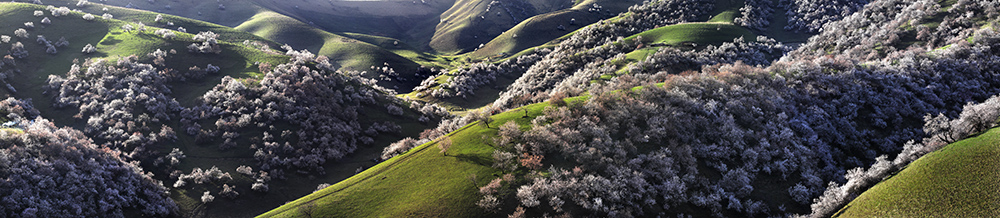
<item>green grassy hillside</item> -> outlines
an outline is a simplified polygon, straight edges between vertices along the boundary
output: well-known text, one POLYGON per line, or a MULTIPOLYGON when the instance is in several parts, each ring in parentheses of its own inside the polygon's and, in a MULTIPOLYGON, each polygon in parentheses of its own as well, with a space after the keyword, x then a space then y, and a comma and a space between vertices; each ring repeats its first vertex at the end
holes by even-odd
POLYGON ((866 191, 838 212, 836 217, 1000 217, 1000 127, 974 137, 954 143, 924 156, 910 164, 903 170, 866 191))
POLYGON ((470 124, 448 135, 454 144, 444 156, 436 146, 436 142, 429 142, 379 164, 359 174, 320 191, 286 204, 259 217, 305 217, 308 213, 313 217, 480 217, 490 214, 474 204, 481 197, 477 189, 500 175, 498 170, 491 168, 493 147, 482 142, 481 136, 497 136, 498 126, 509 121, 514 121, 524 128, 529 125, 531 120, 540 115, 545 107, 551 106, 547 102, 526 106, 529 116, 525 117, 520 108, 493 116, 494 121, 487 128, 479 122, 470 124), (475 175, 475 184, 469 179, 471 175, 475 175))
POLYGON ((680 45, 686 43, 694 43, 699 45, 712 44, 718 44, 724 42, 731 42, 735 38, 743 37, 748 40, 754 40, 757 35, 744 28, 727 23, 717 22, 706 22, 702 23, 686 23, 667 26, 654 29, 626 38, 627 41, 641 36, 643 43, 653 44, 676 45, 680 45))
MULTIPOLYGON (((631 62, 642 60, 658 51, 660 46, 672 46, 687 47, 713 45, 717 45, 726 42, 732 42, 733 39, 742 37, 746 40, 756 40, 757 35, 744 28, 724 22, 700 22, 698 23, 686 23, 667 26, 651 30, 628 37, 627 40, 633 40, 641 36, 644 44, 649 45, 649 47, 638 49, 627 54, 627 60, 631 62)), ((713 18, 712 20, 731 20, 731 14, 724 12, 713 18)), ((606 80, 611 77, 605 77, 606 80)))

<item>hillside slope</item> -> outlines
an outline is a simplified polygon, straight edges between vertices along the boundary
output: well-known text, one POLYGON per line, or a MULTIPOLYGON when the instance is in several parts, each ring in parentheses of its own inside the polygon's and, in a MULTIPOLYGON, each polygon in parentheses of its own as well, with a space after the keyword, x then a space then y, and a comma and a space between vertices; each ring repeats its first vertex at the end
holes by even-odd
POLYGON ((834 217, 993 217, 1000 216, 1000 169, 1000 128, 995 128, 977 136, 954 143, 924 156, 910 164, 903 170, 876 185, 859 196, 837 213, 834 217))
MULTIPOLYGON (((7 35, 24 26, 25 21, 37 24, 27 31, 31 38, 16 37, 9 43, 0 43, 0 49, 6 53, 14 43, 22 43, 28 55, 0 68, 0 72, 11 70, 6 79, 16 91, 0 87, 0 95, 33 100, 36 107, 57 125, 78 128, 94 139, 95 143, 109 146, 113 151, 128 154, 128 161, 136 161, 157 180, 167 185, 176 184, 181 174, 197 175, 204 169, 219 168, 215 172, 232 174, 229 180, 199 182, 171 188, 170 196, 180 209, 175 214, 186 217, 243 217, 255 215, 312 192, 318 184, 342 180, 356 173, 357 169, 375 165, 370 160, 379 156, 383 146, 402 137, 415 135, 436 119, 432 116, 419 122, 420 113, 351 77, 321 67, 325 62, 306 56, 301 66, 282 65, 291 59, 281 51, 262 49, 263 44, 273 48, 276 43, 255 35, 219 25, 168 15, 158 22, 156 13, 108 6, 107 13, 126 20, 94 18, 91 22, 83 19, 84 13, 104 13, 103 6, 92 3, 79 11, 56 17, 42 5, 0 2, 0 34, 7 35), (288 93, 322 93, 329 102, 345 95, 352 99, 322 103, 326 107, 340 106, 336 112, 354 116, 340 117, 355 128, 367 130, 348 133, 371 141, 346 141, 344 145, 358 146, 320 149, 305 142, 330 142, 330 137, 303 135, 318 128, 328 128, 332 121, 318 122, 322 127, 308 129, 287 118, 297 116, 293 109, 270 108, 269 113, 288 114, 275 122, 254 118, 254 123, 263 126, 223 127, 232 119, 214 111, 228 110, 223 105, 204 101, 232 87, 244 87, 243 96, 222 99, 236 101, 243 107, 226 112, 226 116, 245 113, 243 120, 264 114, 260 107, 251 107, 254 92, 264 92, 275 79, 293 79, 288 93), (268 151, 278 162, 263 164, 266 159, 257 156, 258 143, 269 134, 280 135, 284 130, 290 133, 285 135, 283 151, 268 151), (170 31, 176 37, 164 38, 160 27, 175 29, 182 27, 191 32, 211 31, 218 34, 217 40, 197 39, 195 34, 170 31), (56 48, 58 53, 47 55, 45 45, 36 42, 36 35, 43 35, 53 43, 64 36, 70 45, 56 48), (203 202, 203 192, 216 195, 225 190, 224 185, 241 194, 238 198, 220 198, 211 203, 203 202), (188 52, 189 45, 214 40, 218 52, 188 52), (251 187, 266 177, 270 192, 251 187), (242 165, 260 170, 245 175, 234 170, 242 165), (315 151, 306 165, 301 159, 307 150, 315 151), (42 25, 42 17, 32 16, 38 10, 52 22, 42 25), (95 52, 88 54, 80 52, 88 44, 95 46, 95 52), (310 91, 294 91, 302 86, 314 86, 310 91), (287 138, 292 131, 299 133, 296 138, 287 138), (276 67, 287 72, 273 72, 276 67), (358 110, 366 112, 357 116, 358 110)), ((313 99, 284 95, 292 103, 304 104, 313 99)), ((272 93, 266 100, 274 102, 276 95, 272 93)))
POLYGON ((525 107, 526 112, 519 109, 494 115, 489 129, 480 122, 475 122, 447 135, 454 144, 445 154, 437 147, 438 139, 414 148, 408 152, 389 159, 355 176, 324 189, 265 213, 258 217, 301 217, 305 216, 338 217, 476 217, 497 215, 476 206, 476 202, 482 197, 477 192, 479 187, 500 176, 503 172, 492 167, 494 146, 486 143, 483 137, 495 137, 498 133, 500 125, 512 121, 525 128, 534 118, 543 114, 543 108, 554 107, 546 102, 525 107))
MULTIPOLYGON (((720 14, 720 20, 737 22, 740 18, 731 12, 715 14, 710 1, 654 1, 635 10, 638 17, 622 16, 622 22, 589 27, 570 37, 530 67, 493 106, 505 107, 582 95, 594 96, 584 104, 546 111, 544 119, 535 119, 530 132, 514 136, 496 150, 509 146, 525 165, 537 166, 532 162, 544 158, 526 183, 504 187, 517 190, 517 196, 501 196, 505 213, 519 212, 512 207, 522 207, 532 215, 565 213, 571 216, 682 216, 758 217, 787 216, 817 209, 810 203, 855 169, 886 160, 878 156, 898 154, 906 141, 923 137, 920 120, 926 115, 939 113, 954 117, 966 102, 979 102, 1000 91, 998 50, 990 48, 1000 37, 997 31, 981 27, 998 15, 990 12, 988 18, 948 17, 956 31, 939 31, 930 37, 941 39, 933 48, 951 44, 935 51, 918 47, 900 48, 881 47, 860 55, 829 55, 852 47, 851 43, 895 43, 908 21, 942 10, 934 1, 878 1, 842 23, 829 23, 823 38, 814 38, 807 45, 835 50, 799 50, 818 53, 772 60, 788 51, 783 45, 771 39, 743 40, 690 50, 665 47, 625 67, 627 74, 605 80, 601 77, 621 71, 627 53, 642 47, 641 43, 617 38, 720 14), (625 93, 617 90, 663 82, 662 88, 647 87, 636 93, 625 93), (674 17, 652 20, 640 19, 673 13, 674 17), (846 32, 847 40, 833 40, 836 32, 846 32), (855 27, 867 23, 880 27, 868 29, 855 27)), ((991 2, 979 1, 954 10, 956 14, 974 14, 991 2)), ((368 198, 353 198, 330 205, 362 205, 368 198)), ((300 214, 294 205, 273 213, 300 214)), ((486 81, 495 66, 480 66, 486 81)), ((469 85, 481 85, 479 78, 471 77, 469 85)), ((454 74, 440 80, 462 81, 454 74)), ((379 185, 369 182, 366 189, 377 190, 379 185)), ((687 36, 656 34, 667 39, 687 36)), ((397 187, 397 183, 385 183, 385 187, 397 187)))

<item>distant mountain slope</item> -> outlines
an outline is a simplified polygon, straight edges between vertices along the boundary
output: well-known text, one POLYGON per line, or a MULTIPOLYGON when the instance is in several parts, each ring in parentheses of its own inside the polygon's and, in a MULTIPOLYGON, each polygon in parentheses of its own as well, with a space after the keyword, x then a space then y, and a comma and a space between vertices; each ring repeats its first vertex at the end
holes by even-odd
POLYGON ((834 217, 993 217, 1000 216, 1000 169, 1000 129, 993 129, 974 137, 954 143, 924 156, 910 164, 906 168, 864 192, 841 210, 834 217))

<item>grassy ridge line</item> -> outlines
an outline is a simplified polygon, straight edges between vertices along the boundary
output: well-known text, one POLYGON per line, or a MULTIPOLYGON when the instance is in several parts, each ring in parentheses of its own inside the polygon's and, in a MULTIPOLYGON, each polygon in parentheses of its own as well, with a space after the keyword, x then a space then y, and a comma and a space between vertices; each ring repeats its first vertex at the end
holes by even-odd
POLYGON ((259 36, 291 45, 297 49, 305 49, 315 52, 319 55, 328 56, 337 61, 341 67, 356 70, 365 70, 369 67, 375 65, 380 66, 387 62, 394 66, 399 65, 409 68, 418 65, 408 59, 369 43, 316 29, 290 17, 270 11, 262 11, 246 22, 234 28, 251 33, 259 36))
POLYGON ((467 28, 472 24, 472 20, 478 19, 474 15, 485 11, 487 6, 484 0, 457 0, 451 8, 441 14, 441 22, 435 27, 435 31, 429 44, 432 49, 440 53, 447 54, 457 54, 463 52, 460 41, 469 36, 464 37, 467 28))
POLYGON ((101 9, 105 8, 109 9, 107 13, 113 15, 116 20, 131 22, 141 22, 151 27, 156 27, 175 30, 179 27, 185 27, 188 33, 194 34, 205 31, 211 31, 219 34, 218 40, 240 43, 246 40, 265 42, 270 44, 273 48, 277 48, 277 43, 263 37, 252 34, 248 32, 234 30, 233 28, 217 24, 169 14, 107 5, 91 2, 86 6, 79 8, 72 6, 70 8, 93 14, 99 18, 104 13, 101 9), (154 21, 157 15, 162 15, 164 21, 158 22, 154 21), (168 21, 174 23, 174 25, 168 25, 168 21))
POLYGON ((954 143, 924 156, 910 164, 903 170, 864 192, 838 212, 834 217, 1000 217, 1000 128, 994 128, 980 135, 954 143))
POLYGON ((732 24, 715 22, 701 22, 697 23, 685 23, 672 25, 658 28, 634 35, 625 39, 632 40, 642 35, 644 43, 660 43, 668 45, 678 45, 689 42, 700 44, 709 44, 725 42, 730 42, 735 38, 742 37, 747 40, 755 40, 757 35, 744 28, 732 24))
MULTIPOLYGON (((381 76, 371 71, 371 67, 382 67, 387 64, 402 76, 408 78, 414 74, 419 66, 423 65, 432 66, 442 66, 447 65, 447 61, 435 56, 408 49, 406 45, 394 46, 395 39, 357 34, 348 36, 335 34, 314 28, 300 21, 278 13, 269 11, 262 11, 246 22, 236 27, 236 29, 249 32, 281 43, 287 43, 295 49, 305 49, 330 58, 331 63, 335 64, 339 70, 350 71, 369 71, 364 76, 368 78, 377 78, 381 76)), ((378 84, 385 87, 399 87, 399 91, 407 91, 416 85, 419 81, 406 82, 393 80, 394 81, 382 81, 378 84)))
POLYGON ((629 0, 612 1, 602 0, 587 0, 578 2, 573 7, 557 11, 537 15, 524 20, 485 43, 483 47, 468 54, 471 57, 476 59, 497 56, 505 56, 524 51, 537 46, 552 44, 556 41, 567 38, 582 28, 596 23, 602 20, 610 20, 615 18, 605 19, 588 11, 595 3, 614 13, 621 11, 626 11, 629 6, 641 3, 641 1, 629 0), (563 31, 555 29, 561 25, 567 29, 563 31), (576 24, 570 24, 570 19, 576 19, 576 24))
MULTIPOLYGON (((498 126, 509 121, 514 121, 524 129, 528 128, 532 119, 543 114, 544 108, 552 106, 546 102, 523 107, 528 113, 528 117, 524 119, 524 110, 516 109, 493 116, 494 121, 490 123, 490 128, 486 128, 478 122, 467 125, 449 134, 454 143, 447 156, 440 154, 435 142, 426 143, 330 187, 294 201, 259 216, 260 217, 297 217, 306 216, 303 212, 309 210, 311 216, 334 217, 478 217, 490 214, 475 206, 475 202, 479 200, 478 187, 498 176, 499 172, 491 167, 493 147, 482 143, 480 136, 496 136, 498 126), (472 186, 467 178, 470 173, 476 174, 478 179, 476 186, 472 186)), ((576 97, 565 100, 576 103, 584 101, 587 97, 576 97)))
MULTIPOLYGON (((658 28, 634 35, 625 39, 628 40, 633 40, 642 35, 643 43, 671 46, 687 46, 694 45, 698 46, 713 45, 717 45, 726 42, 732 42, 733 39, 743 37, 745 40, 752 41, 756 40, 757 35, 742 27, 723 22, 701 22, 697 23, 685 23, 672 25, 658 28), (688 43, 693 43, 695 44, 684 45, 688 43)), ((657 52, 660 48, 656 46, 651 46, 635 50, 627 54, 627 60, 631 62, 640 61, 657 52)), ((715 18, 727 19, 725 14, 721 14, 715 18)), ((610 77, 601 77, 605 79, 610 79, 610 77)))
POLYGON ((420 65, 430 67, 449 68, 460 65, 465 64, 464 62, 457 61, 437 55, 419 51, 419 50, 397 39, 393 38, 355 33, 341 33, 342 36, 368 43, 386 50, 395 54, 406 58, 420 65))

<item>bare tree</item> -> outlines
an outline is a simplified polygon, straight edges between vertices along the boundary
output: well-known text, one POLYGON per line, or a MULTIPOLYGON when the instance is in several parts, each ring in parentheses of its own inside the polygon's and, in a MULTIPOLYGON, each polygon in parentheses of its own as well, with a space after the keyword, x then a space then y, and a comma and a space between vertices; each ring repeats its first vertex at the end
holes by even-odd
POLYGON ((465 177, 472 182, 472 183, 474 187, 478 187, 478 178, 477 174, 472 173, 465 177))
POLYGON ((299 212, 305 216, 303 217, 311 218, 315 214, 317 207, 316 203, 314 201, 310 201, 310 202, 304 204, 299 207, 299 212))

